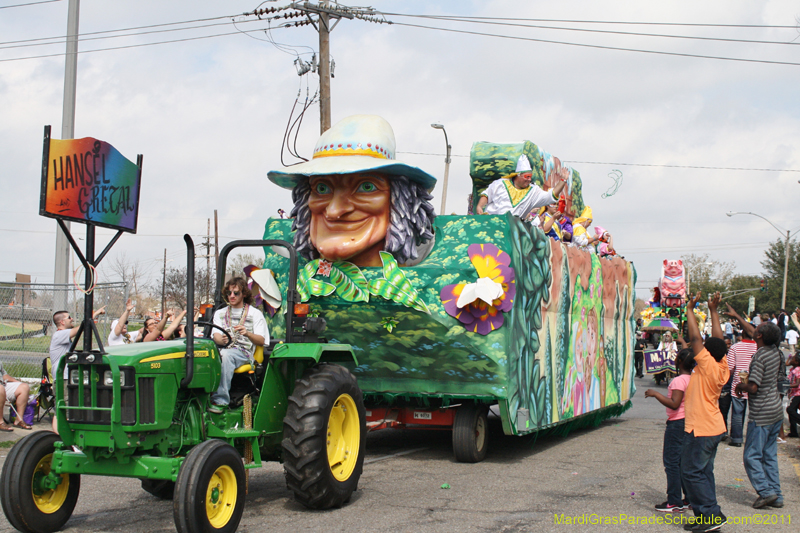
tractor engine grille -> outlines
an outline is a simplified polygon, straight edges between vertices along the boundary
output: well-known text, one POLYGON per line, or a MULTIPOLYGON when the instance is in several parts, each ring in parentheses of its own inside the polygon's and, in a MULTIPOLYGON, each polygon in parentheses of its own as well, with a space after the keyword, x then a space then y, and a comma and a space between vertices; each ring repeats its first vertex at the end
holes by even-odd
MULTIPOLYGON (((111 412, 91 408, 113 408, 113 384, 110 367, 97 365, 69 365, 67 383, 67 406, 72 407, 81 407, 90 409, 67 409, 67 420, 74 423, 111 424, 111 412)), ((121 424, 126 425, 136 425, 136 396, 135 375, 133 367, 120 367, 121 393, 120 403, 121 409, 121 424)), ((152 404, 154 386, 150 383, 150 396, 152 404)))
POLYGON ((150 377, 148 378, 139 378, 138 382, 139 388, 139 424, 150 424, 155 423, 156 419, 155 394, 155 378, 150 377))

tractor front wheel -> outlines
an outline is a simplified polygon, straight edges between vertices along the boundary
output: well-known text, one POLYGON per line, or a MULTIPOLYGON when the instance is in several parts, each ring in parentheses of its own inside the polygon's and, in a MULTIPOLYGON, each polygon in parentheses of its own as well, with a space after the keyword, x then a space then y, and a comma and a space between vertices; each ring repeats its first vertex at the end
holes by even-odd
POLYGON ((311 509, 325 509, 339 507, 348 501, 357 487, 363 466, 366 434, 366 424, 362 393, 353 374, 342 366, 331 364, 319 364, 307 370, 301 379, 296 382, 293 393, 288 399, 288 407, 284 422, 284 438, 282 442, 285 474, 288 488, 293 491, 296 500, 311 509))
POLYGON ((40 431, 27 436, 21 440, 14 446, 6 459, 0 478, 0 500, 5 515, 13 527, 26 533, 50 533, 61 529, 71 516, 76 505, 80 490, 80 475, 72 474, 50 475, 53 454, 55 450, 55 443, 61 439, 57 434, 47 431, 40 431))
POLYGON ((456 460, 460 462, 475 463, 482 461, 486 455, 488 447, 488 422, 487 417, 488 407, 472 404, 464 404, 457 409, 453 426, 453 449, 456 460))
POLYGON ((180 468, 175 486, 173 507, 175 523, 178 533, 232 533, 236 531, 243 513, 245 497, 245 471, 241 455, 233 447, 221 440, 209 440, 198 445, 191 450, 180 468))

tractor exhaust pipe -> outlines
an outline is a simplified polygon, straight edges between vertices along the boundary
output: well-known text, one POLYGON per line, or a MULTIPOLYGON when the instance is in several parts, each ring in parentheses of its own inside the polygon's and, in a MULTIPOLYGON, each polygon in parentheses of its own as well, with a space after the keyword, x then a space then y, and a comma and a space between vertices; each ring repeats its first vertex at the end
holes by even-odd
POLYGON ((187 248, 187 309, 186 340, 186 375, 180 383, 180 388, 187 388, 193 378, 194 340, 194 286, 195 264, 195 251, 193 241, 189 234, 185 234, 184 238, 187 248))

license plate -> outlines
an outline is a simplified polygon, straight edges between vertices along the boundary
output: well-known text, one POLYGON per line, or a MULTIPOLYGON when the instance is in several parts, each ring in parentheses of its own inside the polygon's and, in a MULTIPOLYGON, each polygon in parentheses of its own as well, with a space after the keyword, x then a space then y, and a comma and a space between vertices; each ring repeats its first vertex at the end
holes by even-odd
POLYGON ((432 413, 428 412, 414 412, 413 418, 415 419, 430 420, 432 419, 432 413))
POLYGON ((365 411, 365 415, 366 417, 370 417, 372 416, 372 412, 370 411, 365 411))

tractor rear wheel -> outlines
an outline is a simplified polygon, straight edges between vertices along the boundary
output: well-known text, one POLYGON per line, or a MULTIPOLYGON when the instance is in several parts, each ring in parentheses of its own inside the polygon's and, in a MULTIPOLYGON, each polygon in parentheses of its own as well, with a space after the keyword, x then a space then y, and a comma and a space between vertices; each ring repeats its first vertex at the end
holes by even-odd
POLYGON ((457 409, 453 426, 453 449, 456 460, 460 462, 475 463, 482 461, 485 457, 488 449, 488 422, 487 418, 488 410, 486 406, 471 404, 463 404, 457 409))
POLYGON ((192 449, 181 466, 175 486, 173 507, 175 523, 178 533, 232 533, 236 531, 243 513, 245 497, 245 471, 241 455, 233 447, 221 440, 210 440, 201 443, 192 449))
POLYGON ((326 509, 341 506, 348 501, 357 487, 363 467, 366 433, 366 424, 362 393, 353 374, 342 366, 331 364, 320 364, 308 369, 296 383, 293 393, 288 399, 288 407, 284 422, 284 438, 282 442, 285 474, 288 488, 293 491, 296 500, 311 509, 326 509))
POLYGON ((26 533, 49 533, 59 530, 70 518, 76 505, 80 490, 80 474, 60 474, 60 483, 54 484, 50 473, 55 443, 61 440, 57 434, 47 431, 40 431, 27 436, 21 440, 14 446, 6 459, 0 478, 0 500, 5 515, 13 527, 26 533))

